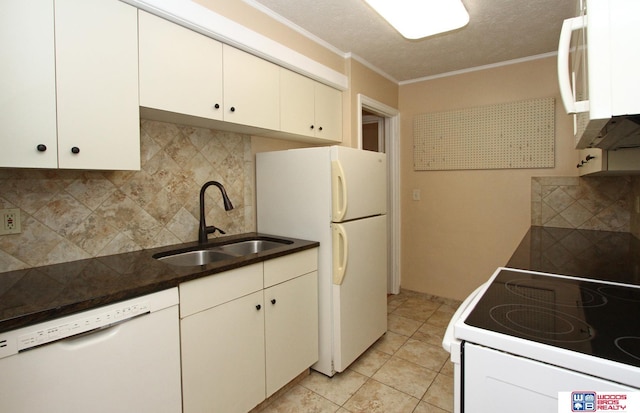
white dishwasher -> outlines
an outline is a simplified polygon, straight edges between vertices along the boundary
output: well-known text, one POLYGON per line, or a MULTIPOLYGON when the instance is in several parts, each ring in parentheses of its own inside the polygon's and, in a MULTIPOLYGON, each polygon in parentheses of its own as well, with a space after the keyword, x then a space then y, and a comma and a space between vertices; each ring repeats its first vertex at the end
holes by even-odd
POLYGON ((0 334, 0 411, 16 413, 132 412, 167 413, 181 412, 181 396, 178 297, 177 288, 173 288, 12 331, 0 334))

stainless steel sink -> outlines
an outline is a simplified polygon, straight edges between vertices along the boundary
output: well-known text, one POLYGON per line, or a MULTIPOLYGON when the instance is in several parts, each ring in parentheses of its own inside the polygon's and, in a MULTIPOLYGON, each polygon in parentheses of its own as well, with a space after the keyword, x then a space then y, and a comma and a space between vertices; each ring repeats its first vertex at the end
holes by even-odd
POLYGON ((222 252, 231 254, 237 256, 242 256, 260 252, 285 245, 289 242, 269 240, 260 239, 248 240, 222 245, 216 248, 222 252))
POLYGON ((174 252, 168 252, 156 254, 153 257, 168 264, 180 266, 199 266, 214 263, 258 253, 271 249, 284 246, 292 243, 292 241, 269 238, 269 239, 258 238, 256 239, 246 239, 215 246, 204 246, 200 249, 190 251, 174 252))
POLYGON ((206 250, 198 250, 160 256, 154 256, 154 258, 169 264, 180 266, 197 266, 204 265, 233 258, 234 256, 214 250, 208 249, 206 250))

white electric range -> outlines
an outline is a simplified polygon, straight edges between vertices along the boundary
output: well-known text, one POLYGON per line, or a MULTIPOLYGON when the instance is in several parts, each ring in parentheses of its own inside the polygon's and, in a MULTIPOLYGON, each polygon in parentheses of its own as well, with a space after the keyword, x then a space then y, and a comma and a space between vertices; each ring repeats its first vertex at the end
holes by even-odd
POLYGON ((634 392, 640 391, 640 286, 499 267, 489 280, 468 297, 452 318, 443 341, 443 347, 451 353, 455 374, 455 412, 558 412, 558 392, 572 392, 580 390, 634 392))

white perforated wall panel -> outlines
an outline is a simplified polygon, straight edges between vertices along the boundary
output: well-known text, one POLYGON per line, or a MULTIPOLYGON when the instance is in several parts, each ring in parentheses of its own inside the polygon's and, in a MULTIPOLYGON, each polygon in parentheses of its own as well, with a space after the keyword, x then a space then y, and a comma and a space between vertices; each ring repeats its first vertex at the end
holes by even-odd
POLYGON ((546 98, 443 112, 415 115, 414 120, 414 169, 418 171, 430 170, 499 169, 532 168, 552 168, 555 164, 555 99, 546 98))

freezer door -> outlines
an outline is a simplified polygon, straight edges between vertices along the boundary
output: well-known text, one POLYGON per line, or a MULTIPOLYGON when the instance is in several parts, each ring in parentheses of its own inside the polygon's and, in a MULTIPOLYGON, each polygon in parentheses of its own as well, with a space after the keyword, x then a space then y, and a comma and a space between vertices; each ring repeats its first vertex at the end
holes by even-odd
POLYGON ((334 367, 337 372, 343 371, 370 346, 387 331, 387 307, 386 303, 387 281, 387 260, 386 215, 332 225, 334 252, 333 250, 334 270, 342 271, 333 278, 333 319, 334 341, 334 367))
POLYGON ((342 222, 354 219, 382 214, 386 214, 387 208, 387 169, 386 154, 355 149, 343 147, 335 146, 331 148, 332 202, 332 222, 342 222))

